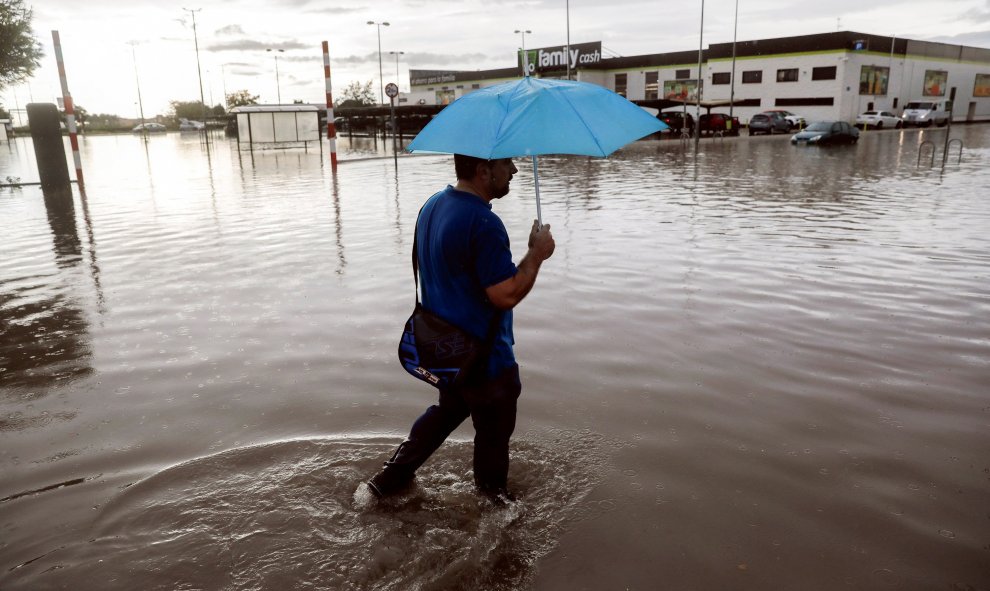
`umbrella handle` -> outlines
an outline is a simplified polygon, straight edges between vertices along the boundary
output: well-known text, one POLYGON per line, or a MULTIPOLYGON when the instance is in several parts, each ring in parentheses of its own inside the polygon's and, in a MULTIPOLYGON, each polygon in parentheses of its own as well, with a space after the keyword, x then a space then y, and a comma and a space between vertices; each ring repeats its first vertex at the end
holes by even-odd
POLYGON ((532 159, 534 180, 538 221, 538 227, 542 228, 542 220, 541 207, 537 160, 537 156, 533 154, 532 159))

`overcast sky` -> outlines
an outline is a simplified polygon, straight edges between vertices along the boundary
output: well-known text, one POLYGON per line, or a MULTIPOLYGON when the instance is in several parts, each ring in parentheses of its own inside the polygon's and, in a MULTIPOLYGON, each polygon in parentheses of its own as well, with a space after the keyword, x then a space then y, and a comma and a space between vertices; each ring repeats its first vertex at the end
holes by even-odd
MULTIPOLYGON (((351 82, 373 80, 377 94, 379 81, 377 27, 366 24, 368 20, 391 23, 380 30, 385 83, 396 80, 396 61, 389 51, 399 51, 399 88, 408 90, 408 69, 487 69, 513 66, 521 38, 514 30, 529 29, 525 42, 529 48, 563 45, 567 38, 567 2, 563 0, 190 0, 185 4, 156 0, 25 0, 34 10, 34 30, 46 50, 43 66, 29 83, 0 91, 0 101, 11 110, 28 102, 53 102, 60 93, 51 30, 59 30, 70 91, 76 103, 93 113, 110 113, 136 118, 138 78, 146 117, 166 112, 170 100, 199 100, 199 91, 192 23, 188 9, 201 9, 195 13, 205 100, 210 104, 222 103, 224 93, 244 89, 260 96, 261 102, 276 102, 275 53, 265 49, 278 49, 278 67, 282 101, 324 102, 321 41, 329 41, 334 87, 338 92, 351 82)), ((828 0, 739 0, 738 37, 740 41, 845 30, 990 47, 990 0, 828 0)), ((601 41, 608 54, 625 56, 698 49, 701 0, 569 0, 571 43, 601 41)), ((735 0, 706 0, 703 44, 732 42, 735 0)))

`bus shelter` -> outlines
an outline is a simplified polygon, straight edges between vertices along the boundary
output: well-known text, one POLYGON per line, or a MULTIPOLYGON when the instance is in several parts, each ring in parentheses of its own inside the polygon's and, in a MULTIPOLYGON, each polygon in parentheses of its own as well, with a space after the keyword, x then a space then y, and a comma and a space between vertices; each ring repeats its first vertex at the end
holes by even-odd
POLYGON ((256 145, 266 148, 276 148, 301 146, 308 147, 309 142, 320 142, 319 111, 315 105, 303 104, 291 105, 251 105, 234 107, 230 112, 236 116, 238 147, 246 143, 252 151, 256 145))

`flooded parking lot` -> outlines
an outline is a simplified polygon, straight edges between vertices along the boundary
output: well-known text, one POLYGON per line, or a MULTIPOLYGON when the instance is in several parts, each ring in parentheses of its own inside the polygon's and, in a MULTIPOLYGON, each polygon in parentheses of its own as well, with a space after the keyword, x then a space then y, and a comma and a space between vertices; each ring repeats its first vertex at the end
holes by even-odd
MULTIPOLYGON (((88 190, 68 207, 46 202, 38 188, 0 189, 0 588, 72 588, 85 579, 95 588, 584 589, 984 589, 990 587, 990 228, 990 125, 953 127, 965 149, 943 169, 916 165, 923 141, 935 141, 940 163, 944 130, 866 132, 856 146, 823 149, 791 146, 784 136, 703 141, 696 156, 678 141, 641 141, 608 158, 548 157, 539 161, 544 220, 552 225, 558 246, 530 297, 516 310, 516 338, 523 383, 510 479, 524 500, 508 512, 487 511, 470 492, 471 427, 466 424, 422 471, 415 491, 381 508, 358 490, 435 394, 406 375, 396 360, 397 339, 414 298, 409 258, 413 222, 423 200, 453 180, 453 161, 446 156, 364 159, 384 153, 381 145, 354 140, 335 178, 318 149, 243 151, 219 138, 208 152, 196 135, 87 137, 81 145, 88 190)), ((531 168, 522 160, 509 196, 495 204, 520 257, 535 211, 531 168)), ((35 178, 31 145, 21 138, 0 146, 0 177, 35 178)))

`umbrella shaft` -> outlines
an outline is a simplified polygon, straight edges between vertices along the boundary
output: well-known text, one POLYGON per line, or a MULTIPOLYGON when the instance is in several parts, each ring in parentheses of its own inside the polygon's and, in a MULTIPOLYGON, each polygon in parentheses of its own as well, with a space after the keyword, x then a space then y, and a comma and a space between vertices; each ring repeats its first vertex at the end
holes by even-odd
POLYGON ((539 227, 542 227, 542 220, 541 207, 537 160, 537 156, 532 156, 532 157, 536 202, 539 227))

